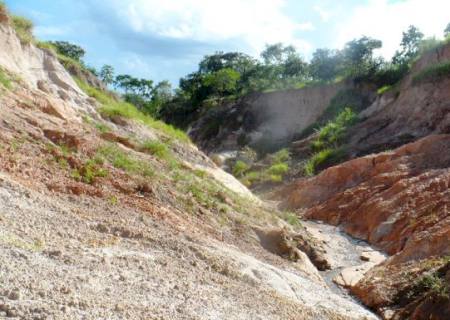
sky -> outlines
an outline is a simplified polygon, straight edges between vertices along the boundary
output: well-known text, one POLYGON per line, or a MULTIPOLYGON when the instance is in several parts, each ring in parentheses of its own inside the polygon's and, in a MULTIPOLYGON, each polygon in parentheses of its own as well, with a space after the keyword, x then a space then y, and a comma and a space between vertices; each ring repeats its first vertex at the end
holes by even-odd
POLYGON ((35 23, 35 34, 39 40, 65 40, 81 45, 87 52, 85 59, 88 65, 98 68, 105 64, 113 65, 117 74, 128 74, 157 81, 168 80, 177 87, 179 78, 197 70, 198 63, 205 55, 220 51, 241 51, 257 58, 266 45, 280 42, 294 45, 307 61, 316 48, 341 48, 350 40, 366 35, 383 41, 383 48, 377 53, 389 59, 398 47, 404 30, 411 24, 415 25, 427 36, 442 37, 443 31, 450 20, 450 0, 237 0, 28 0, 5 0, 12 13, 29 17, 35 23))

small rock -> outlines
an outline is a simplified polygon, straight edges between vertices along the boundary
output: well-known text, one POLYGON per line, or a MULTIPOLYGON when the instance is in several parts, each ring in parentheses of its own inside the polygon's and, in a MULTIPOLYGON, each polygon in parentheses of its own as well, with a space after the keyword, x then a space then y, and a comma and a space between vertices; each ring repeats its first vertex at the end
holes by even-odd
POLYGON ((9 299, 12 300, 19 300, 21 297, 20 292, 17 290, 13 290, 12 292, 11 290, 8 296, 9 299))

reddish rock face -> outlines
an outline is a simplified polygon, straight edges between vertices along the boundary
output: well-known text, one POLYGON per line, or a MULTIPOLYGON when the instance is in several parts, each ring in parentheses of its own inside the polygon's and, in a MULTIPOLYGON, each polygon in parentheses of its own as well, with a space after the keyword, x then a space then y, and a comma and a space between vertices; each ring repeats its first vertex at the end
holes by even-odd
POLYGON ((342 225, 349 234, 369 241, 391 254, 399 253, 394 259, 399 262, 441 254, 450 254, 450 248, 450 175, 450 135, 432 135, 393 151, 352 160, 326 170, 314 178, 299 181, 288 187, 289 195, 285 204, 292 209, 304 208, 306 218, 322 220, 335 225, 342 225))
MULTIPOLYGON (((313 178, 300 180, 287 187, 282 193, 289 195, 284 205, 292 209, 301 209, 306 218, 322 220, 335 225, 341 225, 345 231, 354 236, 368 241, 392 255, 386 262, 368 274, 357 284, 352 286, 352 292, 368 305, 383 313, 385 307, 393 306, 398 309, 398 299, 394 296, 402 296, 401 287, 407 288, 429 270, 434 264, 429 262, 434 257, 444 257, 450 255, 450 135, 432 135, 392 151, 355 159, 330 168, 313 178), (416 276, 406 277, 411 270, 415 271, 416 276)), ((433 315, 437 319, 449 319, 440 317, 450 306, 447 300, 437 300, 425 290, 420 297, 413 299, 400 308, 393 318, 386 314, 385 319, 406 319, 401 315, 405 312, 414 319, 426 319, 422 315, 433 315), (445 311, 436 312, 436 307, 445 311)))

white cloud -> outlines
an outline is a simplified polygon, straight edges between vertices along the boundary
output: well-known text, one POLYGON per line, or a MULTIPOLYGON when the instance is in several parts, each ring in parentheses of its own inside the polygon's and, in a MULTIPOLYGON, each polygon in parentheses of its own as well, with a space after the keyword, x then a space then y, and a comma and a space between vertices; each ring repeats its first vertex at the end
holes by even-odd
POLYGON ((230 0, 226 1, 194 0, 113 0, 109 2, 121 15, 124 22, 130 25, 135 32, 155 35, 177 39, 183 39, 214 43, 230 40, 236 40, 243 43, 255 53, 263 49, 265 44, 280 42, 292 44, 303 50, 311 50, 312 46, 305 41, 297 38, 295 33, 299 31, 309 31, 315 29, 311 22, 298 23, 294 21, 283 12, 287 0, 230 0))
POLYGON ((322 21, 325 22, 329 21, 330 17, 332 16, 331 12, 330 12, 326 10, 320 6, 319 5, 315 5, 313 8, 314 11, 318 13, 322 21))
POLYGON ((415 25, 427 36, 431 36, 442 37, 443 31, 445 27, 450 21, 450 1, 446 0, 407 0, 394 2, 387 0, 369 0, 368 4, 354 8, 352 13, 349 18, 342 22, 337 28, 337 36, 335 46, 342 47, 344 43, 350 40, 364 35, 379 39, 383 41, 383 48, 378 52, 385 57, 390 58, 398 48, 402 37, 402 32, 406 30, 409 25, 415 25))

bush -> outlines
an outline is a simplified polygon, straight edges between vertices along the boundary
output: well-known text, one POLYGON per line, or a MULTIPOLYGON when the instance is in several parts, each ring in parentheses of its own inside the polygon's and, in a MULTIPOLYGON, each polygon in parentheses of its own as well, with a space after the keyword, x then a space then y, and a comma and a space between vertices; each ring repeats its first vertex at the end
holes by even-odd
POLYGON ((413 84, 417 85, 417 84, 425 82, 438 81, 446 77, 450 77, 450 61, 446 62, 440 63, 439 64, 435 64, 423 70, 413 77, 413 84))
POLYGON ((232 172, 235 177, 242 177, 249 168, 249 167, 245 162, 238 160, 233 167, 232 172))
POLYGON ((289 165, 286 163, 279 163, 273 165, 267 169, 267 172, 271 175, 282 176, 286 174, 289 170, 289 165))
POLYGON ((34 40, 33 33, 33 25, 32 21, 23 17, 17 16, 13 15, 15 16, 12 16, 12 24, 20 40, 23 44, 27 44, 32 42, 34 40))
POLYGON ((320 169, 328 165, 336 163, 344 157, 342 150, 338 149, 333 149, 329 148, 320 151, 316 153, 310 158, 306 162, 303 167, 304 172, 307 177, 311 177, 318 173, 320 169))

